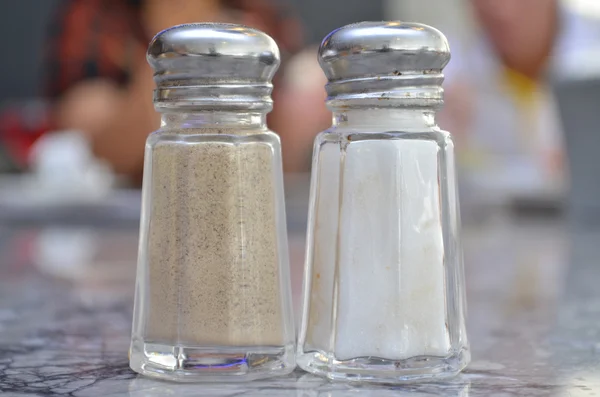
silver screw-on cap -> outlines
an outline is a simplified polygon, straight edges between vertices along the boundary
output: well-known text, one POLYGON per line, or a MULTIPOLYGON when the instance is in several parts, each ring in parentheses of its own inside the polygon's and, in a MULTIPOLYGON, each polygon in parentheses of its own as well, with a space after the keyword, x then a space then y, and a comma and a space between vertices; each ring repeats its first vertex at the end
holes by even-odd
POLYGON ((154 70, 154 78, 157 87, 154 98, 156 107, 223 107, 245 110, 269 110, 272 106, 270 95, 272 88, 271 81, 280 64, 279 48, 271 37, 258 30, 239 25, 219 23, 196 23, 175 26, 158 33, 150 43, 147 54, 148 62, 154 70))
MULTIPOLYGON (((330 33, 323 41, 319 50, 319 62, 329 81, 327 88, 330 101, 351 100, 398 100, 402 99, 404 103, 426 106, 434 106, 442 102, 443 91, 441 85, 443 78, 442 70, 450 60, 450 52, 448 43, 444 35, 435 28, 419 23, 389 22, 363 22, 345 26, 330 33)), ((398 101, 391 101, 390 106, 398 105, 398 101)), ((385 106, 384 102, 376 104, 385 106)))

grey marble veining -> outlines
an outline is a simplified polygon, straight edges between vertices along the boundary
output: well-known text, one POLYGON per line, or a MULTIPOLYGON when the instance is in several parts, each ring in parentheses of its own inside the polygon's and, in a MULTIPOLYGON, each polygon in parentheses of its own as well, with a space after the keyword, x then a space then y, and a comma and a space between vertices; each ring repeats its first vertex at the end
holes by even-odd
MULTIPOLYGON (((298 396, 306 397, 329 396, 600 396, 600 233, 567 233, 559 222, 534 220, 515 222, 503 216, 481 225, 465 227, 465 257, 468 287, 469 332, 474 360, 465 373, 450 381, 397 387, 353 386, 331 382, 297 371, 286 377, 241 384, 177 384, 157 381, 138 376, 129 369, 127 354, 130 333, 136 241, 136 230, 52 229, 26 229, 0 233, 0 394, 8 396, 298 396)), ((298 298, 302 261, 302 236, 295 236, 291 240, 294 290, 298 298)))

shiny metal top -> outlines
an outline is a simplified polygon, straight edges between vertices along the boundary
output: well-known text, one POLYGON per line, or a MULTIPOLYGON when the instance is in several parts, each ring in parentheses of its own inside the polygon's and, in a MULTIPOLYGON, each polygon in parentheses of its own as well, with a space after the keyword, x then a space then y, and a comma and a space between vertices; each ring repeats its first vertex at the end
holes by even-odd
POLYGON ((262 31, 239 25, 219 23, 196 23, 175 26, 158 33, 150 43, 147 53, 147 59, 154 71, 154 77, 157 87, 154 98, 156 107, 187 107, 218 108, 224 106, 231 109, 248 110, 268 110, 272 107, 270 95, 272 88, 271 81, 280 64, 279 50, 274 40, 262 31))
MULTIPOLYGON (((333 31, 324 39, 320 47, 318 56, 320 64, 329 81, 327 88, 330 101, 369 99, 377 99, 376 105, 387 106, 381 100, 403 100, 403 105, 434 106, 441 104, 443 92, 441 85, 443 78, 442 70, 450 60, 450 52, 448 43, 444 35, 435 28, 421 23, 389 22, 364 22, 348 25, 333 31)), ((393 101, 388 106, 398 106, 397 101, 393 101)))

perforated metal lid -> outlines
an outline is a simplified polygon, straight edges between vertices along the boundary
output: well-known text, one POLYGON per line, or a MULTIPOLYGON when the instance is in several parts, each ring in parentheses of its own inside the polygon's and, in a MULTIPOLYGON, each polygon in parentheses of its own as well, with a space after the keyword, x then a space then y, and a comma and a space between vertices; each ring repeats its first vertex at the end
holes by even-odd
POLYGON ((270 95, 272 88, 271 81, 280 64, 279 48, 271 37, 258 30, 239 25, 215 23, 198 23, 174 26, 157 34, 151 42, 147 54, 148 62, 154 70, 154 79, 157 86, 154 99, 157 107, 202 106, 268 110, 272 106, 270 95))
POLYGON ((442 101, 443 92, 441 85, 443 78, 442 70, 450 60, 450 52, 448 43, 444 35, 435 28, 420 23, 388 22, 362 22, 345 26, 330 33, 323 41, 319 50, 319 62, 329 81, 327 88, 329 100, 380 99, 402 99, 406 102, 428 106, 434 106, 442 101))

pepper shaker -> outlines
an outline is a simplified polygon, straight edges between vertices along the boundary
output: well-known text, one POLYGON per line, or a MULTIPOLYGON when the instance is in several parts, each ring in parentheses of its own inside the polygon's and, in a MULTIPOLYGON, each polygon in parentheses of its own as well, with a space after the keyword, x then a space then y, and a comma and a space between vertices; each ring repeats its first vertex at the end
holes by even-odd
POLYGON ((145 375, 176 381, 252 380, 291 372, 295 365, 295 345, 283 188, 282 164, 279 137, 266 127, 266 114, 272 109, 271 80, 280 63, 279 50, 272 38, 260 31, 239 25, 203 23, 181 25, 162 31, 150 43, 147 58, 154 71, 154 105, 162 117, 160 129, 149 136, 146 144, 139 251, 130 361, 132 370, 145 375))
POLYGON ((333 126, 317 136, 314 146, 302 319, 297 354, 298 366, 309 372, 338 380, 395 383, 456 375, 470 360, 465 327, 464 279, 460 238, 460 221, 454 161, 454 146, 451 135, 436 126, 435 112, 443 103, 442 70, 451 58, 447 40, 441 32, 424 24, 395 22, 363 22, 336 29, 324 39, 319 49, 319 62, 327 78, 327 104, 333 113, 333 126))

